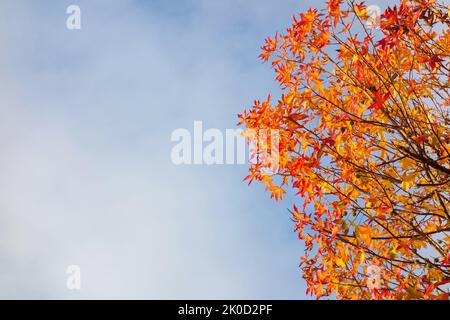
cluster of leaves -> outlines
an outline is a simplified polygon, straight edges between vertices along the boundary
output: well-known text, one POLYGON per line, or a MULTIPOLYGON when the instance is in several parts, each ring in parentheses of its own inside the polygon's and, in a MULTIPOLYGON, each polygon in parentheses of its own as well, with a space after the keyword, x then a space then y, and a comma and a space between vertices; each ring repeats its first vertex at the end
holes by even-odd
POLYGON ((401 0, 399 4, 383 11, 377 28, 369 28, 367 22, 371 19, 366 3, 340 0, 329 0, 325 9, 311 9, 294 17, 292 26, 284 34, 266 39, 260 58, 271 63, 283 91, 279 101, 256 101, 253 107, 239 116, 243 125, 250 129, 280 129, 278 174, 269 176, 261 164, 252 163, 247 179, 261 181, 278 201, 288 188, 295 190, 299 204, 290 209, 299 236, 305 243, 305 253, 301 260, 301 268, 308 287, 307 293, 317 297, 328 296, 345 299, 448 299, 450 276, 450 56, 450 19, 447 7, 433 0, 401 0), (367 275, 369 266, 377 266, 380 272, 380 283, 374 286, 369 283, 367 275))

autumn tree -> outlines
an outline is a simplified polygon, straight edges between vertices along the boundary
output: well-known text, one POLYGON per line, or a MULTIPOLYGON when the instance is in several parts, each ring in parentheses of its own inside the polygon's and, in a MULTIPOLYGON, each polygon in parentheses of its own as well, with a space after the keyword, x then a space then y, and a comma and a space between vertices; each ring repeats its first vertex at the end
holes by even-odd
POLYGON ((328 296, 343 299, 448 299, 450 276, 450 91, 450 41, 448 8, 435 0, 401 0, 397 5, 384 9, 377 24, 365 3, 340 0, 329 0, 323 9, 311 9, 294 17, 292 26, 284 33, 267 38, 260 58, 271 63, 282 90, 280 98, 258 101, 238 117, 247 129, 279 129, 279 163, 276 174, 271 175, 265 169, 264 163, 252 163, 246 181, 261 181, 278 201, 289 190, 294 190, 296 203, 290 211, 299 237, 306 243, 300 266, 307 285, 307 293, 318 298, 328 296), (375 267, 380 279, 368 277, 375 267))

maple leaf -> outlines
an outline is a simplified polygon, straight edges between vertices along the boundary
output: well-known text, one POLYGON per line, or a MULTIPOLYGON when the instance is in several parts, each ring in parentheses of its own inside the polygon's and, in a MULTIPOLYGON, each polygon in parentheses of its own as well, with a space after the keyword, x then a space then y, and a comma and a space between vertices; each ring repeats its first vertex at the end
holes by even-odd
POLYGON ((433 56, 429 58, 427 62, 431 70, 432 70, 436 69, 437 65, 443 62, 445 60, 441 59, 438 55, 433 55, 433 56))
POLYGON ((290 117, 293 120, 298 121, 303 120, 308 118, 308 115, 304 114, 291 114, 290 117))
POLYGON ((383 95, 378 92, 374 92, 373 95, 373 97, 374 103, 369 106, 368 109, 373 110, 371 109, 375 109, 377 110, 382 108, 385 102, 389 99, 390 95, 391 94, 387 93, 383 95))

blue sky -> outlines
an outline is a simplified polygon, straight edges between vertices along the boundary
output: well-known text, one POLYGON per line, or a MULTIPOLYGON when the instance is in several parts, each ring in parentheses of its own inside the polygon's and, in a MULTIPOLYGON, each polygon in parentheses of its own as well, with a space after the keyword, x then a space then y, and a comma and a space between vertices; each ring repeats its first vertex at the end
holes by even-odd
POLYGON ((205 128, 235 128, 238 113, 250 106, 253 100, 278 91, 272 71, 258 60, 259 48, 265 37, 284 30, 290 23, 292 15, 306 9, 313 1, 208 0, 176 1, 101 0, 89 1, 42 1, 2 0, 0 6, 0 144, 0 298, 165 298, 178 299, 214 298, 294 299, 305 298, 305 288, 298 266, 302 245, 295 235, 285 203, 275 204, 258 184, 249 188, 241 181, 246 174, 246 166, 174 166, 170 160, 171 132, 178 128, 192 129, 194 120, 202 120, 205 128), (66 7, 71 4, 80 5, 82 13, 82 29, 74 32, 66 29, 66 7), (66 267, 73 264, 79 265, 82 273, 82 290, 69 292, 66 287, 66 267))

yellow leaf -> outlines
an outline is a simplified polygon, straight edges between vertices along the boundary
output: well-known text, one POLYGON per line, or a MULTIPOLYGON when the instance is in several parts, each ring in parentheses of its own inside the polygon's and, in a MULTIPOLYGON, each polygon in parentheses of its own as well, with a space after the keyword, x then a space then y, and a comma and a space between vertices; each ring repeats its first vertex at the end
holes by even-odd
POLYGON ((360 226, 358 227, 359 233, 359 238, 363 241, 368 245, 370 244, 372 236, 372 229, 368 226, 360 226))
POLYGON ((341 258, 337 258, 335 262, 337 266, 338 266, 344 269, 346 268, 346 266, 344 262, 341 258))
POLYGON ((392 256, 390 257, 394 257, 397 256, 398 252, 397 251, 397 245, 395 245, 390 249, 389 254, 392 256))
POLYGON ((360 258, 360 262, 361 264, 365 262, 365 255, 363 251, 361 251, 360 258))

